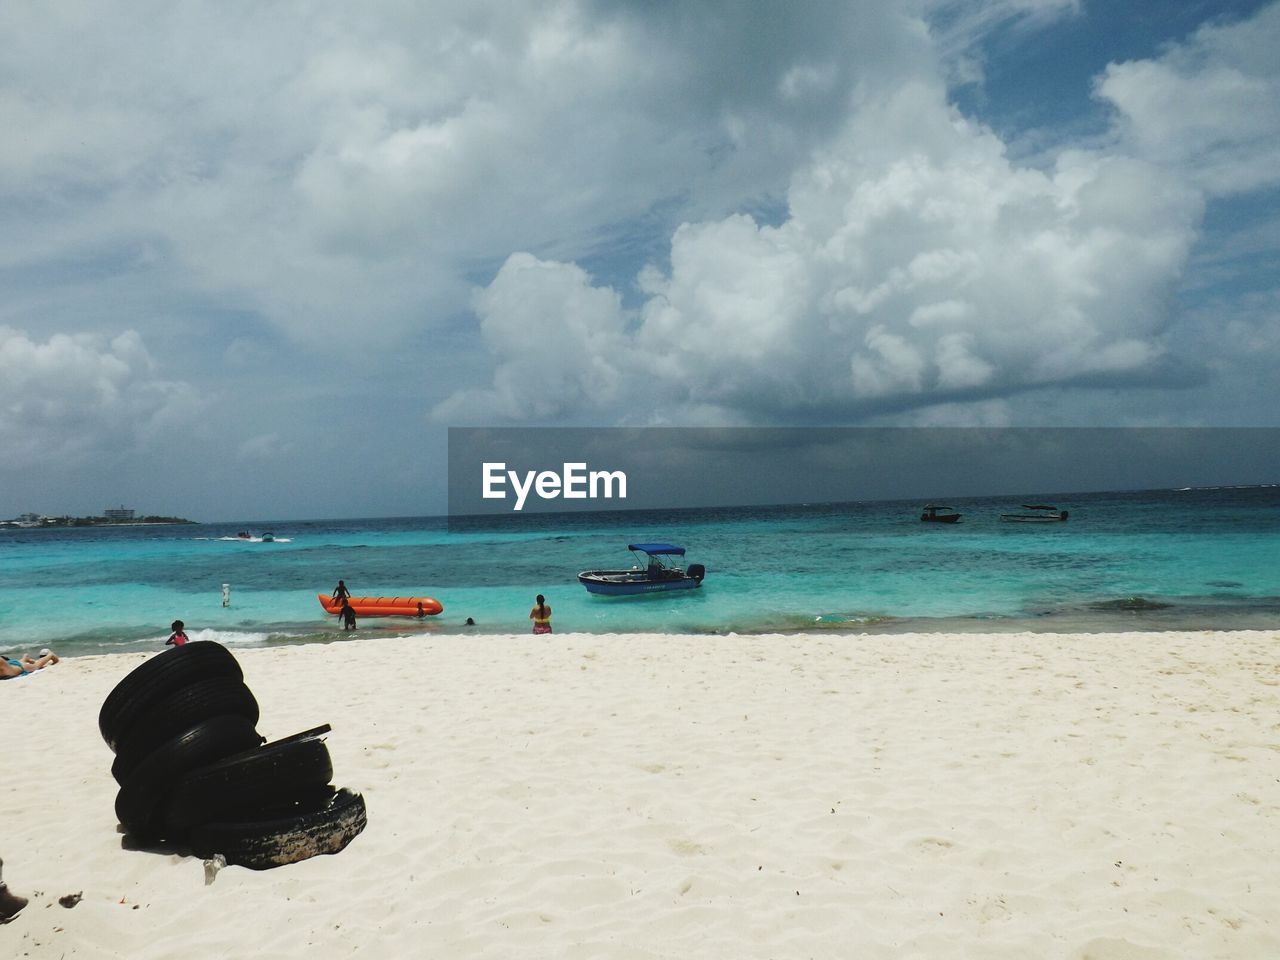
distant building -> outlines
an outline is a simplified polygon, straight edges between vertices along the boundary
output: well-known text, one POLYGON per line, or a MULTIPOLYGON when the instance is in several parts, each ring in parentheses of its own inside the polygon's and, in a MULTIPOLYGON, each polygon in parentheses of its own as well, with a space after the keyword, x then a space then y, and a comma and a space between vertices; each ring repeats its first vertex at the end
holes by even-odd
POLYGON ((123 505, 118 508, 108 508, 103 511, 103 515, 107 520, 120 521, 128 521, 134 519, 135 510, 126 508, 123 505))
POLYGON ((36 524, 40 522, 42 518, 41 515, 34 513, 23 513, 16 518, 19 523, 36 524))

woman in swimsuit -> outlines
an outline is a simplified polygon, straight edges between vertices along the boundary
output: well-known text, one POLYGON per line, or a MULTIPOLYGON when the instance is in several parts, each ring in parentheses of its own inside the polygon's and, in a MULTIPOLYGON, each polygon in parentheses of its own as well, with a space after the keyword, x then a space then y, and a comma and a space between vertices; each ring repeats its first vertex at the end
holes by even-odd
POLYGON ((551 622, 551 609, 545 602, 544 595, 537 595, 536 604, 530 612, 528 617, 534 621, 532 633, 536 635, 552 633, 551 622))
POLYGON ((48 665, 60 662, 58 656, 46 650, 37 658, 32 658, 28 655, 24 655, 19 659, 9 658, 0 659, 0 679, 7 679, 23 676, 43 668, 48 665))

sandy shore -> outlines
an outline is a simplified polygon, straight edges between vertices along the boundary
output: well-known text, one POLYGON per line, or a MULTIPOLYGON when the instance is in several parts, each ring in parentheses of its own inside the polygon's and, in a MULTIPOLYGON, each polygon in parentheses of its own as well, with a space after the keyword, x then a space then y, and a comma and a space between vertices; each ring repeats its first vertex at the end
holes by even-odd
POLYGON ((263 712, 258 729, 272 740, 328 721, 336 781, 365 793, 370 827, 344 852, 261 873, 228 866, 206 887, 201 860, 123 849, 114 816, 110 755, 95 726, 101 700, 142 655, 78 658, 0 687, 0 727, 7 735, 0 795, 5 880, 33 903, 0 933, 0 955, 33 958, 326 957, 769 958, 1277 958, 1280 941, 1280 632, 1087 635, 417 637, 236 652, 263 712), (81 891, 82 902, 65 910, 57 898, 81 891))

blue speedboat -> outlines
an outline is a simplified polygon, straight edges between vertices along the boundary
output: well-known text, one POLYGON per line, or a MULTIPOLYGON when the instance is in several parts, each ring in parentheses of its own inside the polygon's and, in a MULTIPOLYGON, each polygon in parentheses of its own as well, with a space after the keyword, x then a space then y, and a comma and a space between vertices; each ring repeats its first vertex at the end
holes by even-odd
POLYGON ((627 545, 639 561, 636 567, 625 570, 601 570, 583 571, 577 577, 589 593, 616 596, 638 595, 660 591, 700 588, 705 575, 705 567, 701 564, 691 564, 686 568, 677 567, 669 558, 685 556, 685 548, 670 544, 658 543, 627 545))

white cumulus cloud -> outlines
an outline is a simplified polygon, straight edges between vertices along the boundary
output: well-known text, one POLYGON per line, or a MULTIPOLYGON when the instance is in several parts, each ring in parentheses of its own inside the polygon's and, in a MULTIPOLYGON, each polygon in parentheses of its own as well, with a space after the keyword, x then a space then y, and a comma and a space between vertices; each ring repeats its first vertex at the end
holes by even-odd
POLYGON ((517 249, 570 260, 591 252, 657 209, 701 217, 781 192, 792 165, 823 138, 854 84, 883 83, 918 70, 911 53, 925 45, 893 3, 850 6, 707 3, 667 6, 596 0, 479 0, 463 3, 295 6, 236 1, 212 6, 85 3, 54 5, 17 0, 0 9, 0 31, 12 41, 0 46, 0 129, 19 132, 0 145, 0 204, 14 207, 13 232, 0 235, 0 266, 27 268, 45 263, 118 256, 120 249, 156 250, 155 268, 186 290, 263 319, 295 340, 315 345, 355 335, 375 349, 449 322, 465 304, 477 264, 489 270, 517 249))
MULTIPOLYGON (((669 268, 648 268, 639 280, 646 299, 625 321, 611 314, 608 336, 546 357, 540 401, 512 405, 504 364, 491 390, 468 394, 467 404, 517 419, 577 408, 628 418, 647 408, 634 401, 659 384, 665 418, 709 405, 752 420, 861 419, 885 411, 985 399, 1073 383, 1121 383, 1149 375, 1165 351, 1160 338, 1168 297, 1184 266, 1203 207, 1199 193, 1173 173, 1142 159, 1114 152, 1066 152, 1049 172, 1014 166, 996 135, 949 108, 941 85, 919 83, 859 105, 839 138, 796 172, 788 194, 789 216, 775 228, 741 215, 682 226, 672 237, 669 268), (622 384, 593 394, 582 372, 606 363, 622 384)), ((573 268, 547 263, 543 269, 502 274, 480 297, 486 340, 500 355, 512 349, 503 337, 572 312, 559 304, 549 278, 573 268), (525 313, 532 303, 543 313, 536 318, 525 313)), ((458 407, 453 401, 436 410, 446 420, 458 407)))
POLYGON ((189 384, 159 378, 153 360, 138 334, 130 330, 111 338, 90 334, 58 334, 40 343, 18 330, 0 326, 0 445, 5 451, 5 467, 13 469, 43 462, 71 462, 89 456, 127 452, 186 422, 200 406, 189 384))
POLYGON ((625 351, 624 322, 619 297, 611 290, 593 286, 587 274, 575 265, 541 261, 527 254, 514 254, 507 260, 491 284, 475 296, 474 304, 486 344, 498 359, 492 389, 457 393, 437 409, 440 419, 453 423, 480 422, 493 417, 508 419, 551 419, 564 417, 582 409, 609 408, 617 403, 621 375, 614 362, 625 351))
POLYGON ((1096 84, 1096 94, 1117 108, 1119 130, 1127 146, 1154 162, 1179 169, 1210 194, 1227 195, 1280 184, 1280 61, 1275 54, 1280 37, 1280 4, 1270 5, 1248 20, 1225 25, 1211 24, 1200 28, 1186 43, 1175 46, 1158 59, 1111 64, 1096 84))

